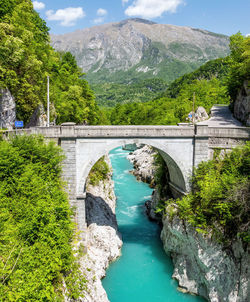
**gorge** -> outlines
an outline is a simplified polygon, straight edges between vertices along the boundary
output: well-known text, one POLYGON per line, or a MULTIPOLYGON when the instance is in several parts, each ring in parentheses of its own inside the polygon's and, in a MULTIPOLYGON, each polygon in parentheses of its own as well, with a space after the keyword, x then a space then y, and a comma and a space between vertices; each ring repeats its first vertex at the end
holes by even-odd
MULTIPOLYGON (((116 212, 118 223, 118 228, 123 240, 122 256, 108 268, 106 276, 102 282, 108 296, 103 300, 83 300, 87 301, 111 301, 111 302, 143 299, 143 301, 165 301, 166 297, 170 301, 203 301, 202 298, 191 296, 177 291, 177 284, 171 277, 177 280, 181 291, 200 295, 211 301, 247 301, 248 289, 248 253, 239 240, 233 243, 233 256, 224 251, 222 246, 211 238, 207 238, 200 234, 186 222, 177 217, 173 219, 168 214, 162 217, 163 228, 161 232, 162 245, 160 238, 160 228, 158 224, 148 220, 144 204, 151 196, 152 189, 145 183, 136 181, 134 176, 130 174, 133 165, 127 161, 128 151, 117 148, 109 152, 113 168, 113 179, 115 183, 115 191, 117 198, 117 207, 116 212), (171 261, 170 254, 173 261, 174 267, 171 261), (166 253, 162 250, 164 246, 166 253)), ((128 156, 137 169, 135 173, 138 179, 151 180, 155 169, 152 158, 155 153, 149 146, 145 146, 128 156)), ((159 202, 159 195, 156 190, 153 196, 153 207, 150 212, 154 218, 155 207, 159 202)), ((113 229, 117 230, 116 222, 113 229)))
MULTIPOLYGON (((154 222, 148 220, 145 210, 145 201, 151 198, 152 189, 146 184, 142 182, 138 182, 128 171, 132 169, 132 165, 127 158, 129 152, 119 147, 111 151, 109 155, 112 163, 115 192, 117 199, 117 207, 116 212, 118 223, 118 229, 122 236, 123 244, 122 250, 120 258, 110 265, 105 277, 102 282, 107 294, 109 301, 114 302, 119 301, 136 301, 140 300, 147 301, 164 301, 167 296, 168 301, 203 301, 203 299, 182 293, 177 290, 177 284, 171 277, 173 269, 171 260, 164 252, 162 244, 160 240, 160 226, 154 222)), ((104 183, 100 181, 99 192, 95 191, 98 196, 94 198, 87 194, 87 222, 94 218, 98 225, 93 223, 88 227, 88 231, 91 237, 87 241, 88 250, 90 251, 87 265, 91 278, 88 278, 90 284, 88 293, 83 301, 108 301, 107 298, 98 284, 105 273, 99 274, 100 270, 97 264, 97 273, 95 274, 96 267, 89 264, 93 262, 100 263, 100 257, 102 262, 114 260, 119 255, 119 251, 115 256, 108 252, 114 250, 117 242, 113 234, 110 237, 111 232, 116 233, 117 227, 114 217, 110 210, 112 203, 113 196, 110 191, 108 199, 102 192, 109 192, 111 187, 109 176, 104 183), (97 252, 93 251, 93 246, 99 239, 99 243, 95 247, 97 252), (92 286, 93 281, 93 276, 96 276, 94 286, 92 286), (99 199, 102 195, 106 200, 106 205, 103 199, 99 199), (98 227, 100 236, 96 231, 98 227), (101 211, 95 211, 98 207, 101 211), (110 241, 105 241, 106 237, 110 241), (106 254, 102 252, 106 249, 106 254), (93 257, 93 253, 97 257, 93 257)))

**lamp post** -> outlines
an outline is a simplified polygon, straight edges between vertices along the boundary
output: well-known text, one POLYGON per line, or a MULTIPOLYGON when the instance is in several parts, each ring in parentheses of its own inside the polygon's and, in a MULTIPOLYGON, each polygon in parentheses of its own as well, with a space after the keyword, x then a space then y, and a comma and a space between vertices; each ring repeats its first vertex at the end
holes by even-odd
POLYGON ((195 107, 195 91, 193 94, 193 108, 192 112, 193 110, 192 115, 192 122, 194 126, 195 118, 195 111, 194 113, 195 107))
POLYGON ((50 125, 50 105, 49 90, 49 76, 47 76, 47 127, 51 126, 50 125))

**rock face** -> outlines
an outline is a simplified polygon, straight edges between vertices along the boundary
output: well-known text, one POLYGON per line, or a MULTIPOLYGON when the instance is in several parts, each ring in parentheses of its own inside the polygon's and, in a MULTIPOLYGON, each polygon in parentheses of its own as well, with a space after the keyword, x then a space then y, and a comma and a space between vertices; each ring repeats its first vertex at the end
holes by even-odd
POLYGON ((247 126, 250 126, 250 92, 249 81, 245 81, 243 86, 238 95, 234 103, 234 116, 244 124, 247 126))
POLYGON ((13 97, 8 89, 0 89, 0 127, 9 129, 7 130, 11 130, 13 129, 16 118, 16 106, 14 97, 13 97))
POLYGON ((223 247, 209 238, 205 238, 185 222, 176 217, 172 219, 167 215, 163 217, 163 227, 161 235, 165 251, 171 255, 174 263, 174 269, 173 278, 177 279, 181 288, 188 292, 200 295, 212 302, 219 302, 223 301, 232 302, 247 302, 250 293, 248 285, 249 275, 249 250, 245 251, 240 241, 235 242, 232 247, 231 255, 223 251, 223 247))
POLYGON ((32 127, 46 127, 47 123, 47 118, 43 105, 40 104, 35 110, 32 115, 29 122, 26 126, 27 128, 32 127))
POLYGON ((134 165, 134 169, 132 172, 136 177, 139 180, 141 180, 150 184, 154 179, 155 169, 154 160, 154 156, 157 152, 150 146, 146 145, 136 150, 127 157, 132 164, 134 165))
POLYGON ((61 51, 69 51, 76 57, 78 64, 84 71, 88 73, 88 79, 94 82, 107 82, 111 81, 118 82, 130 82, 132 78, 152 78, 156 76, 172 81, 179 76, 186 72, 190 72, 207 61, 220 57, 226 56, 229 52, 229 41, 228 37, 203 30, 164 24, 158 24, 145 20, 136 18, 126 20, 116 23, 111 23, 84 29, 62 35, 51 35, 51 43, 54 48, 61 51), (182 71, 176 69, 182 64, 182 71), (174 73, 171 71, 176 67, 174 73))
MULTIPOLYGON (((87 285, 87 291, 84 293, 85 297, 80 301, 89 302, 108 302, 107 294, 102 286, 101 279, 105 276, 106 272, 105 272, 110 263, 120 256, 120 251, 122 244, 121 237, 118 231, 115 214, 116 198, 114 194, 114 185, 111 179, 111 173, 109 173, 108 177, 105 181, 101 181, 97 186, 87 185, 86 209, 87 229, 86 235, 87 253, 81 260, 80 264, 88 282, 87 285)), ((110 164, 108 157, 106 155, 105 159, 110 164)))

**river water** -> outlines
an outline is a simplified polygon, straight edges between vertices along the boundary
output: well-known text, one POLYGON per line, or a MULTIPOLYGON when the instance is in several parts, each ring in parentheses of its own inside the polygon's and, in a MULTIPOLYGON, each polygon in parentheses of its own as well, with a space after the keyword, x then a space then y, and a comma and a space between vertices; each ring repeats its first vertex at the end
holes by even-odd
POLYGON ((146 216, 144 204, 150 197, 152 190, 148 185, 142 182, 138 182, 134 176, 128 172, 133 169, 132 164, 126 158, 129 152, 117 147, 109 153, 113 169, 113 179, 115 183, 115 192, 117 199, 117 205, 116 212, 119 229, 122 235, 123 244, 122 255, 116 262, 112 263, 107 271, 107 275, 103 280, 103 285, 111 302, 192 302, 205 301, 201 298, 182 293, 177 290, 177 282, 171 278, 173 271, 173 266, 171 260, 164 252, 160 238, 160 230, 158 225, 154 222, 150 222, 146 216))

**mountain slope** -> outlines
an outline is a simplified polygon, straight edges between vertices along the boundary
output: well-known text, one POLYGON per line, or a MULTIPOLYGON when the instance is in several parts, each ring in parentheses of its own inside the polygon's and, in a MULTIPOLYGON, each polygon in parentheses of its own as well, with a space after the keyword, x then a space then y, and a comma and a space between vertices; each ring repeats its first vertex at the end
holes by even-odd
POLYGON ((142 19, 129 19, 116 23, 111 23, 75 31, 75 32, 62 35, 52 35, 51 40, 52 46, 56 49, 62 51, 70 51, 76 58, 79 66, 87 73, 87 77, 90 82, 95 83, 115 82, 118 83, 130 83, 137 79, 146 79, 156 77, 161 78, 168 82, 170 82, 187 72, 191 72, 205 62, 216 58, 225 56, 230 52, 228 47, 229 41, 228 37, 203 30, 164 24, 158 24, 142 19))

